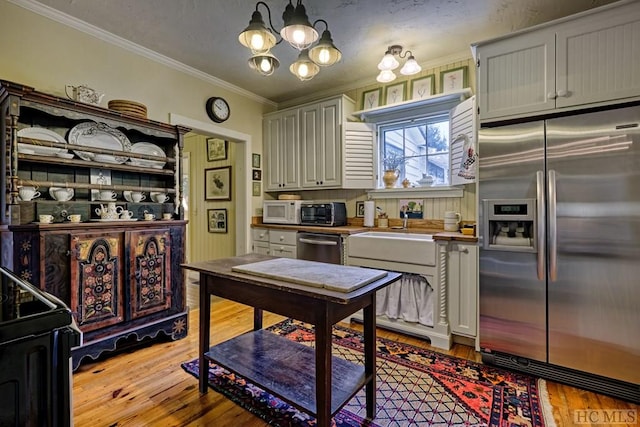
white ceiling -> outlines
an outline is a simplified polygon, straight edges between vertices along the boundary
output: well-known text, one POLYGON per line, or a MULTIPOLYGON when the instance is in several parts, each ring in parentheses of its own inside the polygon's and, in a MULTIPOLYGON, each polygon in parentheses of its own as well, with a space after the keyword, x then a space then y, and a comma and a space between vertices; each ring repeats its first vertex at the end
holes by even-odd
MULTIPOLYGON (((303 0, 310 22, 320 19, 327 21, 335 44, 343 53, 342 62, 322 70, 314 79, 302 83, 289 72, 288 67, 297 57, 297 52, 285 43, 278 44, 271 52, 280 59, 281 66, 271 77, 262 77, 248 67, 249 51, 238 42, 238 35, 248 24, 257 2, 252 0, 37 0, 37 2, 196 69, 277 103, 336 88, 351 88, 375 83, 377 64, 390 44, 399 44, 411 51, 420 64, 434 64, 440 59, 468 53, 470 44, 609 3, 615 0, 303 0)), ((265 0, 270 8, 274 26, 279 30, 282 25, 281 15, 288 2, 284 0, 265 0)), ((267 22, 267 10, 261 5, 259 9, 267 22)), ((316 27, 322 32, 324 25, 316 27)))

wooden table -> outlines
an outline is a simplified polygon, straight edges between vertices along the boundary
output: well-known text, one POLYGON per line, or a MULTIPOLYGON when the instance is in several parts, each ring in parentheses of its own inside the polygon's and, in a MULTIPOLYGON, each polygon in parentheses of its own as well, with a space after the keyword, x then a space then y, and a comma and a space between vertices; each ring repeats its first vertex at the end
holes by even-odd
MULTIPOLYGON (((351 292, 345 293, 231 271, 232 267, 271 259, 275 257, 253 254, 244 256, 187 264, 183 268, 200 272, 199 387, 201 393, 207 393, 208 359, 240 375, 298 408, 316 416, 318 427, 330 427, 331 417, 364 386, 366 394, 366 413, 368 418, 374 419, 376 403, 375 298, 376 291, 398 280, 401 274, 390 272, 386 276, 351 292), (211 294, 254 307, 254 321, 253 330, 210 348, 210 298, 211 294), (364 311, 364 366, 332 356, 332 326, 360 309, 364 311), (262 314, 263 309, 315 325, 316 350, 272 333, 262 330, 262 314)), ((327 268, 345 268, 338 265, 327 264, 327 268)))

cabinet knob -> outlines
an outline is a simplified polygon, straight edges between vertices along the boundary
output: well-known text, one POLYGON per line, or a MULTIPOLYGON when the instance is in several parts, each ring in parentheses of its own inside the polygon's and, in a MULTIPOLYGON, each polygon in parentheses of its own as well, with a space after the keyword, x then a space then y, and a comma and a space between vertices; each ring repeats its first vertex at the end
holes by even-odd
POLYGON ((571 93, 567 90, 559 90, 557 93, 558 96, 561 97, 569 97, 571 93))
POLYGON ((549 92, 547 95, 548 99, 556 99, 558 95, 557 94, 556 92, 549 92))
POLYGON ((469 253, 469 252, 468 248, 463 248, 459 250, 459 252, 463 253, 467 254, 465 253, 469 253))

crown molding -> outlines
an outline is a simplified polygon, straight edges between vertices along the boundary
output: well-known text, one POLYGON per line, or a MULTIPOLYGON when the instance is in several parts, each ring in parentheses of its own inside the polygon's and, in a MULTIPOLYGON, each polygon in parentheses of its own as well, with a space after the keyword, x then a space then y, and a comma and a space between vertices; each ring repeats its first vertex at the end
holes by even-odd
POLYGON ((82 32, 101 40, 151 60, 188 75, 238 94, 257 102, 275 107, 277 103, 210 75, 165 56, 106 31, 95 26, 63 13, 43 4, 33 0, 7 0, 11 3, 35 13, 82 32))

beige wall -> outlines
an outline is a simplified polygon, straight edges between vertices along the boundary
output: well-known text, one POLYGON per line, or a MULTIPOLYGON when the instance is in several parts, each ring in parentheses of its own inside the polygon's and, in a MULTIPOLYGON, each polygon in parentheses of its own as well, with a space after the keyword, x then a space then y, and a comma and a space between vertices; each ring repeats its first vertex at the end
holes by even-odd
MULTIPOLYGON (((273 110, 273 105, 254 96, 248 96, 225 85, 202 79, 49 19, 5 1, 0 1, 0 51, 4 54, 0 64, 0 78, 31 86, 40 91, 65 97, 65 85, 87 85, 105 94, 100 105, 106 107, 109 99, 127 99, 145 104, 148 108, 148 118, 167 123, 171 113, 203 122, 213 123, 207 117, 204 106, 207 99, 213 95, 227 98, 232 111, 231 118, 226 122, 218 125, 233 132, 250 135, 253 146, 248 148, 249 152, 262 153, 262 131, 261 118, 264 113, 273 110)), ((202 209, 194 212, 198 214, 198 218, 192 217, 193 223, 190 227, 197 247, 207 247, 213 234, 207 233, 206 220, 206 205, 202 205, 202 209)), ((211 167, 200 162, 204 152, 194 151, 191 160, 192 183, 202 182, 203 167, 211 167)), ((262 197, 251 197, 252 212, 262 205, 262 197)), ((196 189, 192 193, 192 202, 204 197, 203 191, 196 189)), ((199 258, 200 251, 195 249, 192 254, 199 258)), ((234 236, 232 229, 227 236, 234 236)), ((224 247, 236 247, 232 243, 224 247)))

